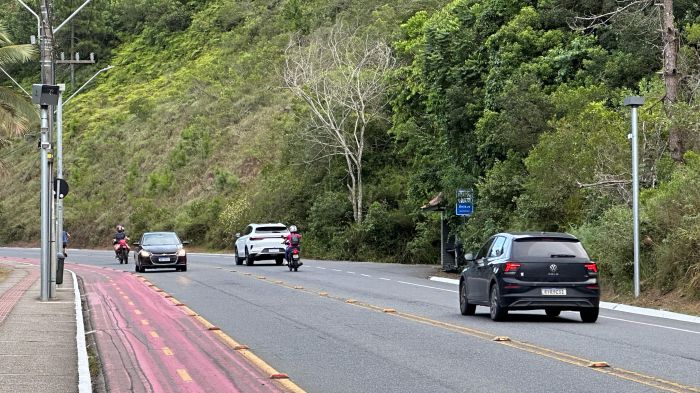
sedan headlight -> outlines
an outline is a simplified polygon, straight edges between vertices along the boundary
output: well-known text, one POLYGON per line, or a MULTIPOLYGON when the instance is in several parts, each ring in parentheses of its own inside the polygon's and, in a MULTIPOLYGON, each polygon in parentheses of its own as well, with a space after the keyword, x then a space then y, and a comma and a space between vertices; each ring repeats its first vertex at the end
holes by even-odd
POLYGON ((180 256, 186 256, 186 252, 184 248, 183 248, 179 250, 178 249, 177 255, 180 256))
POLYGON ((140 256, 144 257, 145 258, 150 257, 151 253, 147 251, 143 250, 140 251, 140 256))

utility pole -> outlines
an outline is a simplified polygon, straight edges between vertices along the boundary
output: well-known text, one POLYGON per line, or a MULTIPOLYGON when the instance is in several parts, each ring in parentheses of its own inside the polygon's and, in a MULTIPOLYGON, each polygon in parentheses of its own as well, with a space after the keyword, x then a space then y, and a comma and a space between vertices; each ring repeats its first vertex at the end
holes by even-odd
MULTIPOLYGON (((51 142, 52 138, 52 132, 53 106, 42 105, 40 114, 41 124, 40 156, 41 166, 41 203, 41 301, 48 301, 50 289, 52 252, 51 233, 52 180, 51 179, 52 167, 49 159, 52 154, 51 142)), ((41 63, 41 77, 42 85, 54 85, 53 31, 50 16, 51 0, 41 0, 41 36, 40 41, 41 63)))

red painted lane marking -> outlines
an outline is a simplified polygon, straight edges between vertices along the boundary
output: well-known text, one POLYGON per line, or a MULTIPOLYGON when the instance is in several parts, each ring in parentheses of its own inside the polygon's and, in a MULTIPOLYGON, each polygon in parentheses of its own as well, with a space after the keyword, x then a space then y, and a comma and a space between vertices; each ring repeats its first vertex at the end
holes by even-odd
POLYGON ((269 377, 223 343, 211 332, 184 312, 183 307, 174 307, 171 301, 143 283, 138 277, 118 271, 110 274, 124 292, 129 293, 134 306, 129 306, 120 296, 110 296, 115 292, 114 287, 92 279, 96 269, 81 265, 73 270, 79 270, 88 290, 89 295, 95 292, 98 296, 88 296, 94 306, 92 316, 99 322, 94 327, 97 332, 98 346, 113 354, 105 359, 106 367, 117 375, 113 378, 107 378, 108 388, 121 389, 125 380, 136 385, 140 379, 143 386, 149 386, 149 390, 161 392, 177 391, 200 392, 218 391, 235 392, 281 392, 275 383, 265 382, 269 377), (143 315, 148 317, 148 326, 142 323, 143 319, 139 318, 132 312, 135 307, 141 310, 143 315), (187 380, 176 370, 184 370, 191 380, 187 380), (164 346, 172 350, 172 356, 164 354, 164 346), (158 330, 158 338, 151 334, 154 330, 158 330), (188 385, 178 387, 178 381, 188 385), (119 351, 110 351, 115 346, 119 351))
MULTIPOLYGON (((18 282, 13 286, 0 295, 0 324, 4 321, 25 292, 30 288, 39 277, 40 273, 38 269, 31 268, 33 269, 20 269, 25 271, 26 275, 18 282)), ((6 258, 0 258, 0 262, 9 260, 6 258)))

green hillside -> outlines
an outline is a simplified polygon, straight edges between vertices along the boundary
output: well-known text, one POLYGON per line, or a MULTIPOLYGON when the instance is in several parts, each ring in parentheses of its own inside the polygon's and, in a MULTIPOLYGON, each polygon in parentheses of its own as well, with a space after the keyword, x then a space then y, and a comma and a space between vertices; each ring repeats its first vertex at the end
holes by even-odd
MULTIPOLYGON (((644 95, 648 103, 640 110, 643 256, 643 288, 700 295, 700 229, 699 156, 700 7, 694 1, 674 1, 677 65, 672 71, 678 92, 672 94, 664 72, 659 7, 632 7, 605 21, 581 18, 615 11, 617 2, 554 0, 539 1, 481 0, 382 2, 375 0, 190 1, 182 0, 135 1, 95 0, 74 24, 74 46, 97 53, 99 64, 78 70, 77 80, 84 81, 102 66, 114 65, 65 107, 65 171, 72 190, 66 201, 66 227, 81 246, 107 247, 114 226, 121 222, 132 235, 145 230, 172 229, 201 248, 230 249, 234 235, 250 222, 271 221, 297 224, 305 234, 305 254, 316 257, 408 263, 436 263, 438 254, 438 214, 421 212, 420 207, 439 192, 445 194, 448 213, 453 210, 457 188, 474 188, 477 198, 475 214, 467 220, 450 215, 450 228, 470 249, 501 230, 558 230, 579 235, 613 288, 623 293, 631 288, 632 252, 630 193, 629 110, 621 104, 626 95, 644 95), (285 85, 285 62, 327 39, 333 30, 352 35, 350 59, 371 43, 387 43, 395 62, 382 81, 382 94, 365 110, 375 116, 366 123, 361 173, 363 196, 360 216, 353 212, 349 163, 308 139, 319 129, 310 106, 285 85), (291 42, 302 42, 297 51, 287 50, 291 42)), ((0 190, 0 245, 38 240, 38 156, 35 131, 0 148, 5 169, 0 190)), ((36 28, 31 15, 11 1, 0 1, 10 11, 0 17, 19 42, 36 28)), ((26 87, 37 80, 36 63, 12 68, 26 87)), ((346 69, 340 66, 319 75, 339 92, 346 69)), ((72 11, 69 2, 56 5, 57 21, 72 11)), ((69 34, 57 37, 60 50, 69 50, 69 34)), ((351 114, 343 132, 363 118, 351 114)), ((370 67, 357 74, 363 82, 373 74, 370 67)), ((330 115, 343 114, 343 105, 330 108, 330 115)), ((323 60, 328 51, 318 51, 312 60, 323 60)), ((57 78, 69 77, 62 67, 57 78)))

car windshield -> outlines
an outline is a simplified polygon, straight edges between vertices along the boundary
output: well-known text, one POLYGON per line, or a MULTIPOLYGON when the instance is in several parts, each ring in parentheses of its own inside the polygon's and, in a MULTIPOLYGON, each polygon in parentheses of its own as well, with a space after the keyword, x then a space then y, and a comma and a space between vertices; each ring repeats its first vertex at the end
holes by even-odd
POLYGON ((521 239, 516 239, 513 245, 513 250, 512 254, 514 258, 534 257, 539 258, 589 258, 580 241, 573 239, 547 238, 523 238, 521 239))
POLYGON ((144 235, 142 244, 143 246, 164 245, 179 245, 180 242, 177 236, 173 233, 159 233, 155 234, 150 234, 144 235))
POLYGON ((256 228, 255 232, 260 234, 263 233, 282 233, 287 231, 287 228, 284 226, 262 226, 257 228, 256 228))

